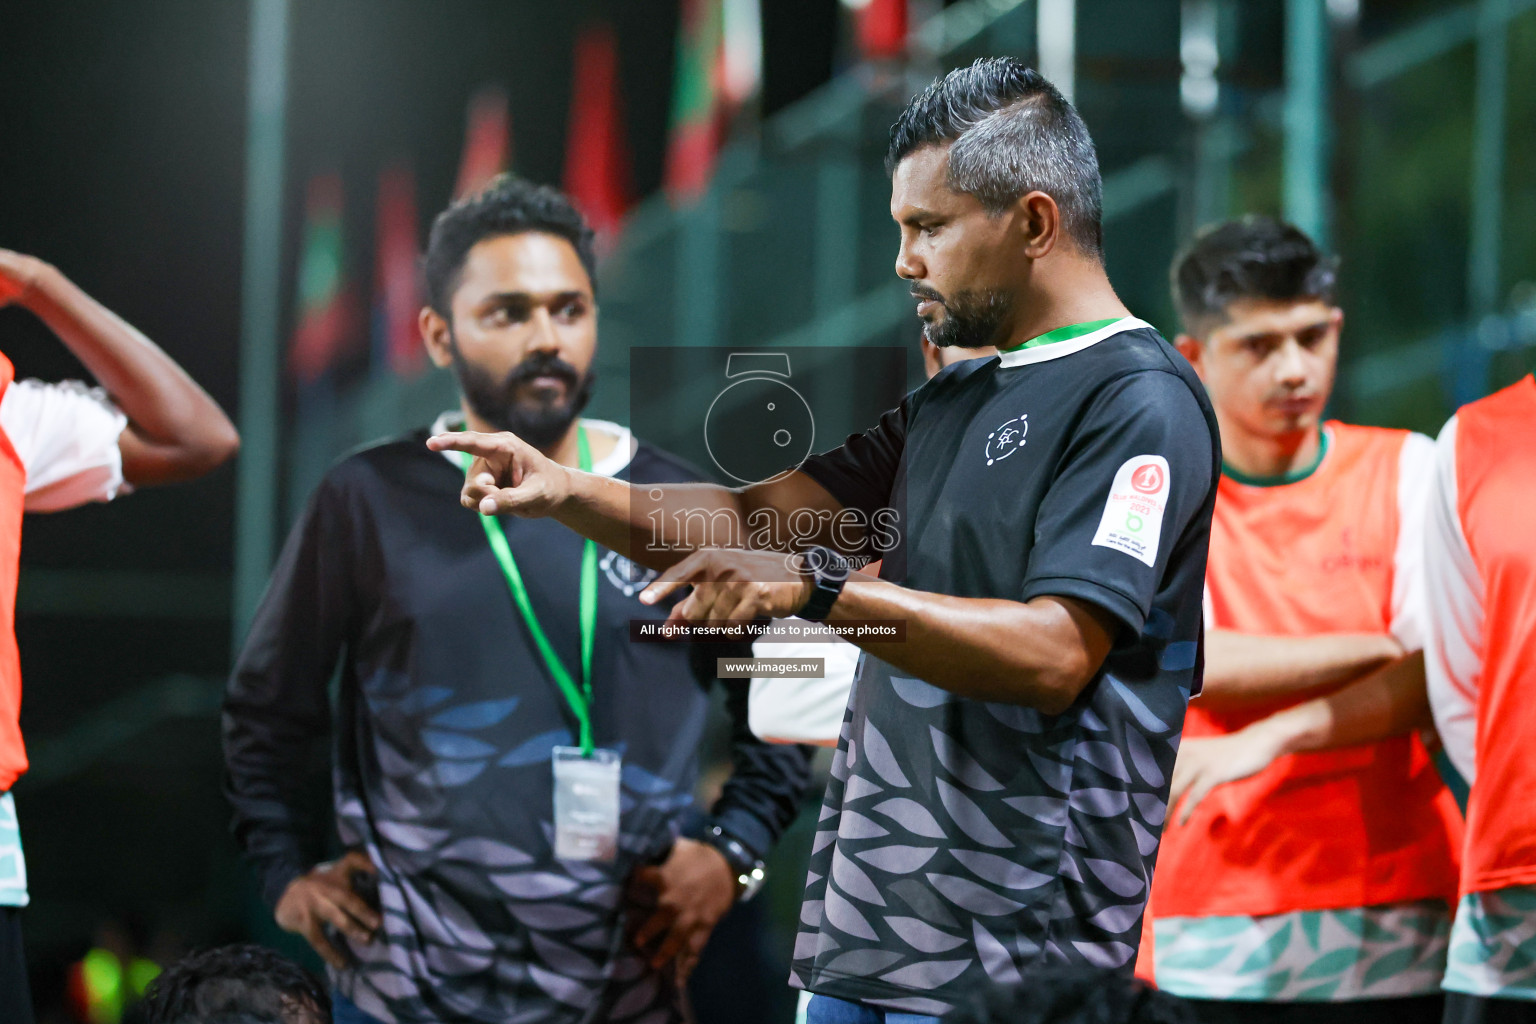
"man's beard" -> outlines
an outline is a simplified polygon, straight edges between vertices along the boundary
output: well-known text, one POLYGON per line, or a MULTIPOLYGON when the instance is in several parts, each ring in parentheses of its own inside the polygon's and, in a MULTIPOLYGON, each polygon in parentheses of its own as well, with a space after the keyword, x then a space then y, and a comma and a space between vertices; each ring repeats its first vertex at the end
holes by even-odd
POLYGON ((956 347, 966 349, 987 347, 995 344, 1005 322, 1012 311, 1012 297, 1001 291, 961 291, 946 299, 935 290, 916 285, 911 291, 914 297, 933 300, 943 304, 946 315, 940 320, 924 322, 923 336, 932 344, 940 348, 956 347))
POLYGON ((498 430, 510 431, 540 450, 548 449, 560 440, 589 402, 596 373, 590 370, 584 375, 552 353, 538 352, 519 363, 505 378, 497 380, 481 367, 463 358, 456 340, 449 336, 453 369, 466 404, 479 417, 498 430), (534 379, 545 376, 561 379, 565 385, 563 398, 541 398, 519 399, 519 391, 534 379))

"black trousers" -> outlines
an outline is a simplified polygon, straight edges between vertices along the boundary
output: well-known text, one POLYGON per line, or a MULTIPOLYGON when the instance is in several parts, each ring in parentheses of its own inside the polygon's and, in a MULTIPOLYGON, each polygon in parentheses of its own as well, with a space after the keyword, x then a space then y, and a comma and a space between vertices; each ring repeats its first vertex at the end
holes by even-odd
POLYGON ((0 908, 0 1020, 8 1024, 30 1024, 34 1021, 28 973, 24 955, 20 920, 21 908, 5 906, 0 908))
POLYGON ((1187 999, 1199 1024, 1443 1024, 1445 1001, 1441 994, 1426 996, 1338 1002, 1271 1002, 1187 999))
POLYGON ((1536 1002, 1530 1001, 1492 998, 1449 992, 1446 996, 1446 1007, 1443 1024, 1536 1024, 1536 1002))

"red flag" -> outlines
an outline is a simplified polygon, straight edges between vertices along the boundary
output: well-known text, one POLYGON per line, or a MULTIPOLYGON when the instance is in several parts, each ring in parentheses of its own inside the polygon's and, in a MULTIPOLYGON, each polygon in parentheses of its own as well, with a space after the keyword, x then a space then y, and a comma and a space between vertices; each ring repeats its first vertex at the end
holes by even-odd
POLYGON ((506 92, 498 87, 488 87, 477 93, 470 101, 465 142, 455 192, 455 199, 461 199, 482 189, 499 174, 510 168, 512 145, 510 114, 506 92))
POLYGON ((300 256, 298 289, 299 321, 291 340, 289 356, 290 368, 301 385, 311 384, 348 352, 356 338, 357 301, 346 279, 343 225, 344 196, 341 178, 334 173, 312 177, 306 188, 304 241, 300 256))
POLYGON ((418 330, 418 315, 422 304, 417 280, 418 232, 415 177, 410 165, 402 162, 386 168, 380 175, 376 204, 375 242, 376 246, 373 323, 373 360, 376 367, 387 366, 399 376, 413 376, 425 366, 425 353, 418 330))
POLYGON ((611 247, 632 197, 629 156, 625 138, 616 40, 611 25, 600 23, 585 28, 577 38, 573 66, 574 85, 569 118, 563 187, 597 232, 601 248, 611 247))
POLYGON ((869 0, 856 13, 856 32, 860 56, 865 59, 888 59, 902 56, 906 51, 909 28, 908 0, 869 0))

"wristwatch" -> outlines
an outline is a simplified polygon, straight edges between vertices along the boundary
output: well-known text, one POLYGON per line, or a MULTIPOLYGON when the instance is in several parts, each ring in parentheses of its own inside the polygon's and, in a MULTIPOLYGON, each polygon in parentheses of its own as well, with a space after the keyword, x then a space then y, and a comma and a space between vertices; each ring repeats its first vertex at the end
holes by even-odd
POLYGON ((843 556, 832 550, 821 546, 814 546, 802 551, 802 573, 810 580, 813 590, 808 600, 796 614, 807 621, 822 622, 831 611, 842 591, 851 571, 849 563, 843 556))
POLYGON ((764 862, 751 853, 745 846, 716 824, 706 829, 699 838, 717 849, 722 855, 735 876, 739 891, 738 899, 742 902, 752 899, 762 887, 767 878, 764 862))

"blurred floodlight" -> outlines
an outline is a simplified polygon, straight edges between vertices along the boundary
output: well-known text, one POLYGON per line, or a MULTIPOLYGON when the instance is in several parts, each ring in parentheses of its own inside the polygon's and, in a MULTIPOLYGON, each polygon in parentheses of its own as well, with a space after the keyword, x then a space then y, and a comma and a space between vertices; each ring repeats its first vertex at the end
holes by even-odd
POLYGON ((1219 65, 1218 16, 1217 0, 1182 0, 1180 28, 1180 56, 1182 67, 1180 94, 1183 108, 1190 116, 1203 119, 1214 113, 1218 106, 1220 90, 1216 72, 1219 65))
POLYGON ((1037 17, 1037 33, 1040 73, 1055 85, 1069 102, 1073 99, 1075 80, 1075 42, 1076 0, 1038 0, 1037 17))
POLYGON ((722 12, 722 32, 723 38, 722 75, 725 98, 730 104, 740 105, 755 95, 761 85, 762 63, 761 15, 759 0, 725 0, 722 12))
POLYGON ((1330 19, 1337 24, 1346 25, 1352 25, 1358 21, 1360 13, 1360 0, 1327 0, 1327 8, 1330 19))

